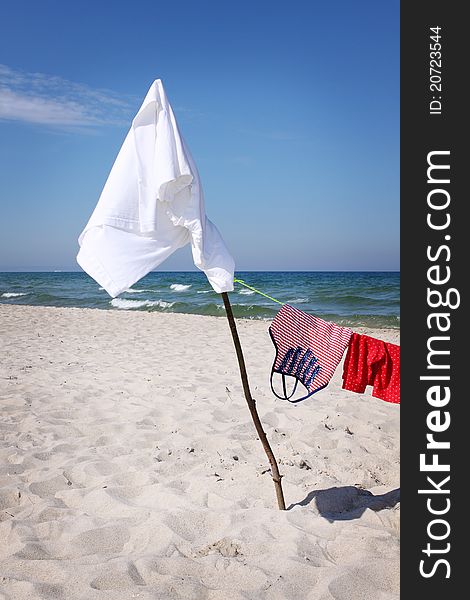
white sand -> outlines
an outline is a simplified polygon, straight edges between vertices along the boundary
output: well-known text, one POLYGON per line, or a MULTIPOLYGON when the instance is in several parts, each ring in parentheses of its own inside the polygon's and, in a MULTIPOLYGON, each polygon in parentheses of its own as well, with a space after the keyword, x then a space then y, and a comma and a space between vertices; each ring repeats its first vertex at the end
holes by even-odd
MULTIPOLYGON (((399 407, 371 397, 341 390, 341 366, 326 389, 296 406, 276 399, 269 389, 269 375, 274 353, 266 322, 238 321, 252 390, 264 426, 280 464, 288 511, 278 511, 267 461, 255 433, 243 395, 227 319, 186 315, 0 305, 0 393, 2 401, 0 470, 0 599, 200 599, 390 600, 399 598, 399 407)), ((362 330, 370 335, 399 344, 399 332, 388 330, 362 330)))

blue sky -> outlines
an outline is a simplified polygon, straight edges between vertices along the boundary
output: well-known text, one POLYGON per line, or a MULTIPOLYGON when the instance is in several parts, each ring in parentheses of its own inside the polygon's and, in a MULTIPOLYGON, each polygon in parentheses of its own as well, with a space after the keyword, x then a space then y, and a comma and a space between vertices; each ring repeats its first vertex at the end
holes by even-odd
MULTIPOLYGON (((399 2, 345 1, 189 1, 79 2, 18 0, 0 4, 0 199, 3 214, 0 223, 0 270, 76 270, 77 237, 89 218, 132 119, 153 80, 161 77, 183 134, 197 163, 205 191, 207 214, 217 224, 240 270, 399 270, 399 2)), ((162 265, 161 270, 193 269, 189 251, 183 248, 162 265)))

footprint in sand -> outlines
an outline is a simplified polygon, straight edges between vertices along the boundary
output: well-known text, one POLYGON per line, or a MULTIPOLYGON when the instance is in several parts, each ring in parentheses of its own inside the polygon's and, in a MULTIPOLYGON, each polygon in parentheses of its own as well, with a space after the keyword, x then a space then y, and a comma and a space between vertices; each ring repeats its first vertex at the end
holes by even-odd
POLYGON ((81 533, 72 539, 71 543, 80 548, 85 556, 87 554, 106 553, 117 553, 122 551, 125 543, 129 541, 130 537, 128 528, 116 526, 109 526, 100 528, 88 530, 81 533))
POLYGON ((4 489, 0 491, 0 509, 2 510, 19 506, 21 504, 22 496, 21 492, 17 489, 4 489))
POLYGON ((129 562, 126 569, 121 570, 115 569, 109 569, 104 573, 100 575, 91 581, 90 586, 95 589, 102 590, 109 590, 113 589, 120 590, 136 586, 143 586, 147 585, 145 581, 134 564, 135 563, 129 562))
POLYGON ((66 477, 62 476, 57 476, 52 479, 31 483, 29 487, 30 491, 34 494, 42 498, 54 497, 57 492, 63 490, 68 489, 70 485, 69 481, 66 477))

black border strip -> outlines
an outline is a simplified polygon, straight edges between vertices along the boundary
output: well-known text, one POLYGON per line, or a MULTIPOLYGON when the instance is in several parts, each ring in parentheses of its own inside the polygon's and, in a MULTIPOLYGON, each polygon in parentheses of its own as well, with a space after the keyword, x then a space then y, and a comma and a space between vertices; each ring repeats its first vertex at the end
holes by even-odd
MULTIPOLYGON (((466 78, 466 57, 470 55, 466 45, 469 35, 462 12, 464 5, 456 2, 431 1, 401 3, 401 346, 401 417, 402 493, 401 598, 408 599, 421 592, 426 600, 461 597, 458 589, 465 590, 463 575, 466 555, 463 545, 467 522, 459 515, 465 497, 463 486, 466 479, 466 440, 468 436, 464 414, 468 392, 464 394, 463 381, 468 370, 465 343, 468 329, 465 307, 468 268, 465 263, 470 253, 466 243, 468 237, 465 215, 468 194, 463 191, 463 182, 468 170, 463 139, 467 122, 463 106, 465 99, 463 88, 466 78), (430 307, 427 289, 440 291, 445 302, 446 294, 451 287, 450 304, 460 302, 460 307, 430 307), (440 27, 441 65, 430 64, 431 56, 431 27, 440 27), (420 469, 420 454, 427 465, 435 459, 441 465, 450 465, 449 472, 420 469), (450 443, 450 448, 434 450, 427 447, 429 433, 434 433, 434 439, 450 443), (450 166, 448 171, 435 169, 427 176, 428 160, 450 166), (449 206, 442 210, 430 208, 428 194, 433 190, 445 190, 431 194, 430 202, 446 204, 449 196, 449 206), (445 223, 449 214, 450 221, 446 229, 433 229, 427 221, 429 213, 434 223, 445 223), (438 331, 438 317, 428 317, 432 313, 446 313, 439 322, 442 327, 449 325, 448 332, 438 331), (428 345, 451 353, 430 356, 428 345), (447 386, 450 393, 449 401, 438 406, 447 386), (450 277, 446 283, 431 283, 430 278, 444 279, 444 275, 450 277), (429 358, 433 364, 450 365, 449 369, 429 367, 429 358), (448 380, 421 379, 430 376, 450 376, 448 380), (440 424, 445 429, 438 433, 431 431, 440 424), (431 82, 442 84, 440 88, 430 89, 431 82), (448 336, 449 340, 443 338, 430 341, 433 336, 448 336), (437 151, 450 154, 428 154, 437 151)), ((439 294, 433 294, 430 301, 438 305, 439 294)))

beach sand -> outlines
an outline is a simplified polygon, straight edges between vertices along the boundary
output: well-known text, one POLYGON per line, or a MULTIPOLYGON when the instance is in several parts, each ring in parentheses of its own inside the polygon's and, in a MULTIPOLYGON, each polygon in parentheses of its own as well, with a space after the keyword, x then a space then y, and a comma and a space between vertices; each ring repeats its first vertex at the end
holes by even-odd
MULTIPOLYGON (((296 406, 274 398, 268 380, 274 355, 266 321, 237 321, 251 386, 264 427, 280 465, 288 510, 279 512, 266 458, 256 435, 243 395, 235 353, 226 318, 191 315, 2 305, 0 309, 0 393, 2 406, 0 464, 0 599, 126 600, 200 599, 391 600, 399 597, 399 406, 341 389, 341 365, 327 388, 296 406)), ((398 330, 357 330, 399 344, 398 330)))

